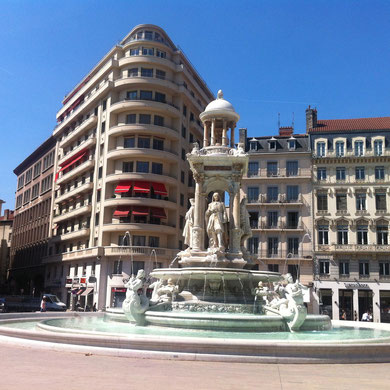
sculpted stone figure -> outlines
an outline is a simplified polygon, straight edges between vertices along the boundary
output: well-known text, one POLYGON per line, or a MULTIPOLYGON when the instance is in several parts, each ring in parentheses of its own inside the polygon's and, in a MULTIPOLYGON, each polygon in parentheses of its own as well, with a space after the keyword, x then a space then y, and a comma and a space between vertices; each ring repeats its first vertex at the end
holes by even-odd
POLYGON ((194 198, 190 198, 190 204, 191 204, 190 208, 187 212, 185 218, 185 225, 183 231, 184 243, 190 248, 192 248, 192 229, 194 222, 194 218, 195 202, 194 198))
POLYGON ((226 226, 228 222, 227 214, 224 203, 220 201, 220 195, 216 191, 213 195, 211 204, 209 202, 208 208, 206 212, 206 216, 207 232, 209 239, 209 248, 217 249, 224 252, 226 244, 225 238, 226 234, 226 226))
POLYGON ((145 271, 141 269, 138 271, 137 276, 133 275, 125 285, 127 289, 126 296, 122 306, 125 314, 131 321, 131 319, 135 320, 136 324, 141 326, 145 325, 144 313, 149 307, 149 300, 146 296, 144 291, 145 275, 145 271))
POLYGON ((241 251, 244 253, 248 252, 247 251, 244 245, 245 240, 246 240, 251 237, 252 237, 252 233, 250 225, 250 220, 249 213, 246 206, 247 206, 247 198, 248 197, 244 196, 240 204, 240 218, 241 236, 240 241, 241 251))

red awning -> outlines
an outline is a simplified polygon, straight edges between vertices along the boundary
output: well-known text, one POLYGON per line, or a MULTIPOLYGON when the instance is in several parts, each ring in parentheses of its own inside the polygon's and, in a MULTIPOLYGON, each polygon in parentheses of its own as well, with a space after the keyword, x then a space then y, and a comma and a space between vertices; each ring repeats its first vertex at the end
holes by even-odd
POLYGON ((159 218, 167 218, 166 215, 164 208, 154 207, 150 209, 152 217, 159 218))
POLYGON ((152 186, 155 194, 159 194, 163 196, 167 196, 168 194, 165 185, 162 183, 154 183, 153 181, 152 186))
POLYGON ((115 189, 115 193, 124 193, 129 192, 132 184, 132 182, 128 181, 121 181, 117 186, 115 189))
POLYGON ((120 217, 127 217, 129 214, 131 210, 130 206, 124 207, 126 206, 121 206, 123 207, 118 207, 115 211, 113 215, 113 216, 120 217))
POLYGON ((141 181, 137 181, 135 182, 134 183, 134 188, 133 188, 135 193, 149 193, 150 191, 150 182, 141 181))
POLYGON ((55 181, 57 181, 58 177, 60 172, 66 169, 84 157, 88 152, 88 150, 84 150, 78 153, 70 159, 67 160, 59 166, 61 166, 61 169, 57 172, 55 177, 55 181))
POLYGON ((148 207, 140 206, 134 206, 133 209, 133 215, 135 215, 144 216, 149 214, 149 209, 148 207))

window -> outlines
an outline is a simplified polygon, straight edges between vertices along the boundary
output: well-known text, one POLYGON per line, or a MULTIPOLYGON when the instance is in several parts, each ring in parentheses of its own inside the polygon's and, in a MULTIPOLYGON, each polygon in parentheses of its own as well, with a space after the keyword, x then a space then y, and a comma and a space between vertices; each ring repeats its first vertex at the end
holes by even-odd
POLYGON ((52 187, 53 175, 49 175, 42 180, 41 185, 41 194, 51 189, 52 187))
POLYGON ((366 225, 358 225, 357 228, 357 244, 360 245, 367 245, 368 243, 368 226, 366 225))
POLYGON ((369 276, 369 262, 367 261, 362 261, 360 262, 359 263, 359 275, 362 276, 369 276))
POLYGON ((377 244, 380 245, 388 245, 388 226, 384 225, 382 226, 377 226, 376 231, 377 229, 377 244))
POLYGON ((354 148, 355 156, 360 157, 358 156, 363 156, 364 152, 364 145, 363 141, 355 141, 354 146, 354 148))
POLYGON ((339 263, 339 274, 342 275, 348 275, 350 274, 349 269, 349 262, 347 261, 342 261, 340 262, 339 263))
POLYGON ((337 141, 336 144, 336 156, 339 157, 343 157, 344 155, 344 145, 345 145, 343 141, 337 141))
POLYGON ((179 216, 179 228, 182 229, 183 229, 184 225, 184 216, 179 216))
POLYGON ((126 99, 129 100, 137 100, 138 97, 137 92, 138 91, 128 91, 126 94, 126 99))
POLYGON ((137 161, 136 168, 136 172, 139 173, 148 173, 149 171, 149 162, 147 162, 137 161))
POLYGON ((267 228, 277 228, 278 226, 278 221, 279 217, 278 216, 278 212, 276 211, 269 211, 267 214, 267 228))
POLYGON ((32 188, 32 199, 34 199, 38 197, 39 193, 39 187, 40 183, 35 184, 32 188))
POLYGON ((343 194, 336 194, 336 209, 339 211, 343 210, 347 210, 347 196, 344 192, 343 194))
POLYGON ((269 150, 276 150, 276 140, 269 140, 268 143, 269 150))
POLYGON ((271 187, 267 187, 267 202, 269 203, 273 203, 278 201, 278 187, 276 186, 269 186, 271 187))
POLYGON ((145 34, 145 39, 148 40, 153 40, 153 32, 151 31, 145 31, 144 36, 145 34))
POLYGON ((258 176, 259 166, 258 162, 249 162, 248 167, 248 176, 258 176))
POLYGON ((130 49, 130 56, 138 56, 139 54, 139 48, 133 48, 135 49, 130 49))
POLYGON ((317 209, 320 211, 326 211, 328 210, 327 199, 327 194, 318 194, 317 197, 317 209))
POLYGON ((150 138, 148 137, 138 137, 138 148, 150 148, 150 138))
POLYGON ((375 140, 374 143, 374 154, 377 156, 381 156, 383 153, 383 141, 381 140, 375 140))
POLYGON ((133 172, 133 164, 134 166, 133 162, 123 162, 122 171, 123 172, 133 172))
POLYGON ((181 133, 183 138, 186 138, 186 128, 187 127, 183 126, 182 127, 181 133))
POLYGON ((183 105, 183 114, 186 118, 187 114, 187 109, 186 105, 183 105))
POLYGON ((115 262, 114 260, 113 269, 113 274, 122 274, 122 261, 120 260, 116 260, 115 262))
POLYGON ((382 166, 376 166, 375 169, 375 179, 378 180, 384 180, 384 167, 382 166))
POLYGON ((106 109, 107 104, 107 100, 104 100, 102 103, 102 110, 105 111, 106 109))
POLYGON ((376 206, 376 210, 385 210, 387 209, 386 204, 386 193, 376 193, 375 196, 376 206))
POLYGON ((254 202, 258 201, 259 195, 259 188, 257 187, 248 187, 248 201, 250 202, 254 202))
POLYGON ((138 75, 138 68, 132 68, 128 70, 128 77, 137 77, 138 75))
POLYGON ((295 150, 296 148, 296 140, 294 139, 289 139, 287 142, 288 149, 291 150, 295 150))
POLYGON ((252 254, 258 254, 258 249, 259 241, 258 237, 252 237, 248 239, 247 246, 248 251, 252 254))
POLYGON ((329 233, 328 235, 329 230, 329 226, 327 225, 319 225, 318 228, 318 244, 321 245, 328 245, 329 243, 329 233))
MULTIPOLYGON (((30 168, 30 169, 26 171, 25 178, 25 184, 27 184, 27 183, 31 182, 32 178, 32 168, 30 168)), ((53 155, 53 161, 54 159, 54 153, 53 155)), ((23 184, 22 185, 23 187, 23 184)))
POLYGON ((185 179, 185 175, 184 171, 181 171, 181 181, 184 185, 185 179))
POLYGON ((163 79, 163 81, 166 77, 166 72, 158 69, 156 69, 156 78, 163 79))
POLYGON ((343 167, 337 167, 336 170, 336 180, 341 181, 345 181, 346 179, 346 169, 343 167))
POLYGON ((278 245, 279 245, 278 241, 278 237, 268 237, 268 257, 276 257, 278 254, 278 245))
POLYGON ((124 138, 124 148, 134 148, 135 146, 135 137, 130 137, 128 138, 124 138))
POLYGON ((287 161, 286 166, 286 174, 288 177, 293 176, 297 176, 298 174, 298 161, 287 161))
MULTIPOLYGON (((43 162, 43 171, 44 171, 50 167, 54 164, 54 151, 52 151, 44 157, 43 162)), ((26 178, 26 183, 27 181, 27 176, 26 178)))
POLYGON ((141 68, 141 77, 153 77, 153 69, 147 68, 141 68))
MULTIPOLYGON (((140 94, 140 99, 143 100, 153 100, 153 95, 152 91, 142 91, 141 89, 140 94)), ((149 116, 150 118, 150 115, 149 116)))
POLYGON ((163 150, 164 148, 164 140, 162 139, 157 138, 153 138, 153 149, 158 150, 163 150))
POLYGON ((299 186, 295 185, 288 185, 287 188, 287 201, 289 202, 293 202, 298 200, 299 192, 299 186))
POLYGON ((154 56, 154 48, 150 48, 142 47, 142 55, 147 55, 154 56))
POLYGON ((274 177, 278 175, 278 166, 277 162, 267 162, 267 176, 270 177, 274 177))
POLYGON ((330 272, 330 262, 327 260, 320 260, 319 263, 319 273, 322 275, 328 275, 330 272))
POLYGON ((101 133, 103 134, 105 132, 105 128, 106 124, 105 122, 106 121, 102 122, 101 127, 101 133))
POLYGON ((365 178, 365 168, 363 167, 356 167, 355 170, 355 179, 358 180, 364 180, 365 178))
POLYGON ((257 140, 251 140, 249 143, 249 149, 252 151, 256 151, 257 149, 257 140))
POLYGON ((155 93, 155 101, 163 103, 166 103, 166 95, 162 93, 156 92, 155 93))
POLYGON ((182 148, 181 153, 181 158, 184 162, 185 160, 185 155, 186 157, 185 149, 182 148))
POLYGON ((356 193, 356 209, 359 210, 366 210, 366 194, 364 193, 356 193))
POLYGON ((337 243, 340 245, 347 245, 348 243, 348 225, 338 225, 337 228, 337 243))
POLYGON ((287 212, 287 228, 290 229, 296 229, 298 228, 299 218, 299 213, 297 212, 287 212))
POLYGON ((146 237, 144 236, 140 236, 134 235, 133 238, 133 245, 138 246, 145 246, 146 244, 146 237))
POLYGON ((29 202, 30 200, 31 190, 29 189, 25 191, 23 195, 23 204, 25 204, 29 202))
POLYGON ((317 148, 316 153, 318 157, 325 157, 325 142, 318 142, 317 144, 317 148))
POLYGON ((139 123, 142 124, 151 124, 151 115, 147 114, 140 114, 139 117, 139 123))
POLYGON ((99 167, 98 172, 98 179, 101 179, 102 177, 103 167, 99 167))
POLYGON ((249 212, 250 227, 253 229, 258 229, 258 213, 256 212, 249 212))
POLYGON ((273 272, 279 272, 279 264, 268 264, 268 271, 273 272))
POLYGON ((326 180, 327 176, 327 173, 326 168, 318 168, 317 171, 317 180, 326 180))
POLYGON ((152 172, 153 174, 157 174, 162 175, 163 171, 163 164, 159 163, 152 162, 152 172))
POLYGON ((16 200, 16 208, 18 208, 22 206, 23 199, 23 195, 22 194, 18 196, 16 200))
POLYGON ((128 114, 126 117, 126 124, 132 124, 136 123, 136 114, 128 114))
POLYGON ((41 161, 40 161, 34 165, 33 170, 33 178, 35 178, 40 175, 41 171, 41 161))
POLYGON ((299 238, 295 237, 289 237, 288 240, 288 254, 297 255, 298 255, 299 245, 299 238))
POLYGON ((379 262, 379 275, 382 276, 390 276, 390 263, 388 262, 379 262))
POLYGON ((181 193, 180 196, 180 205, 183 206, 184 206, 184 194, 181 193))
POLYGON ((159 237, 150 236, 149 239, 149 246, 152 247, 159 247, 159 237))
POLYGON ((154 125, 160 126, 164 126, 164 117, 158 115, 154 115, 154 125))

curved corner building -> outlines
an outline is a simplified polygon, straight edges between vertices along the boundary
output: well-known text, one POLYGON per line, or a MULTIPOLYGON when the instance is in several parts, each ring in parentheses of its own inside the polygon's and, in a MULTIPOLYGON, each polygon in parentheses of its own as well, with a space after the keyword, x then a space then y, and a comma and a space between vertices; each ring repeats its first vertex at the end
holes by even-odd
POLYGON ((193 182, 185 156, 196 140, 201 146, 203 134, 199 116, 208 102, 214 98, 207 86, 186 57, 161 28, 153 25, 138 25, 98 63, 91 71, 63 100, 63 106, 57 115, 57 124, 53 134, 57 141, 54 210, 52 220, 51 256, 47 257, 47 285, 58 286, 56 293, 67 299, 68 307, 73 307, 77 299, 82 306, 97 304, 98 308, 119 307, 124 298, 123 277, 143 268, 148 272, 155 267, 168 266, 183 245, 182 230, 188 202, 194 191, 193 182))

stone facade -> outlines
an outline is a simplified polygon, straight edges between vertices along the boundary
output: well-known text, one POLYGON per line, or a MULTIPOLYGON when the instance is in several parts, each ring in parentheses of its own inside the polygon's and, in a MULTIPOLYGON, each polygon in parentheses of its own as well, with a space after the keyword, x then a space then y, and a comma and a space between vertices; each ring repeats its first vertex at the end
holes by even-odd
POLYGON ((12 233, 12 228, 14 217, 14 212, 5 208, 3 217, 2 215, 2 205, 4 202, 0 199, 0 292, 7 293, 7 281, 8 271, 10 264, 10 252, 12 233))

